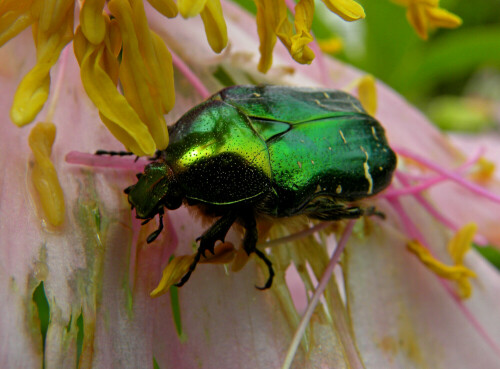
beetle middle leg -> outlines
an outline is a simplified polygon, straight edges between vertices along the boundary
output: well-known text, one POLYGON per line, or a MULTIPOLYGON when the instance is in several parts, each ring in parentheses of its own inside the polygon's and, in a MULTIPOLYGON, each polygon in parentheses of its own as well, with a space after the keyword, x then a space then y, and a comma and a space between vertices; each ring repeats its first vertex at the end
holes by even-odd
POLYGON ((200 245, 195 256, 194 260, 190 266, 188 271, 175 286, 180 287, 186 283, 195 269, 202 255, 204 256, 207 250, 214 254, 215 243, 218 239, 224 242, 227 233, 237 217, 237 215, 234 211, 230 211, 220 218, 206 231, 196 241, 200 240, 200 245))
POLYGON ((258 240, 258 233, 256 225, 255 217, 251 211, 240 217, 240 218, 245 228, 245 234, 243 242, 243 247, 247 254, 249 255, 253 252, 265 263, 268 268, 269 276, 264 286, 260 287, 255 285, 255 287, 260 290, 264 290, 270 288, 272 284, 274 275, 275 275, 271 261, 267 257, 265 253, 258 249, 257 249, 256 245, 258 240))
POLYGON ((302 209, 301 213, 311 218, 328 221, 332 221, 346 219, 356 219, 365 216, 377 215, 384 218, 384 214, 378 211, 373 207, 363 208, 356 206, 349 206, 342 203, 335 202, 334 200, 327 198, 319 198, 312 201, 302 209))

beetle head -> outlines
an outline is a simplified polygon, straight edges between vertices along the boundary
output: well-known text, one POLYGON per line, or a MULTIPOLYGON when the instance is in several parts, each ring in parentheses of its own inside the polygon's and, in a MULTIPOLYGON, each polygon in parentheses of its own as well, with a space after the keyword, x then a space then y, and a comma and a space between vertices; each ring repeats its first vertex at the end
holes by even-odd
POLYGON ((132 207, 136 209, 137 218, 144 219, 150 219, 159 213, 163 213, 164 206, 171 210, 176 209, 181 206, 183 197, 180 191, 172 169, 164 161, 160 160, 147 165, 144 172, 137 175, 138 180, 136 184, 125 189, 124 191, 128 196, 128 200, 132 207))

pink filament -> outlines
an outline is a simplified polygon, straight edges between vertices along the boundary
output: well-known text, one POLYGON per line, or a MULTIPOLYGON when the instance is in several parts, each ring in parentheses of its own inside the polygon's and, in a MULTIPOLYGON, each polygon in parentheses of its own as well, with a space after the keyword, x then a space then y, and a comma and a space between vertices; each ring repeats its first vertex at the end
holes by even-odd
POLYGON ((84 153, 76 151, 71 151, 65 156, 65 161, 70 164, 83 165, 95 167, 139 171, 143 172, 145 165, 148 165, 148 160, 144 158, 140 158, 136 161, 134 156, 126 157, 111 156, 90 154, 91 153, 84 153))
POLYGON ((192 85, 204 100, 211 96, 211 94, 202 82, 183 60, 176 54, 171 50, 170 51, 172 56, 172 60, 173 64, 184 76, 192 85))
MULTIPOLYGON (((380 195, 380 197, 395 197, 404 195, 415 194, 421 192, 426 189, 431 187, 436 184, 448 179, 448 177, 444 175, 440 175, 430 178, 425 178, 422 183, 414 186, 410 186, 406 183, 405 188, 391 189, 387 191, 380 195)), ((481 157, 484 153, 484 148, 481 148, 473 155, 463 164, 455 170, 457 173, 461 173, 465 171, 476 163, 481 157)), ((403 176, 404 176, 406 180, 413 179, 412 175, 398 171, 396 174, 401 181, 403 176)))
POLYGON ((458 174, 455 173, 438 165, 431 161, 404 148, 396 148, 398 149, 393 148, 398 154, 412 159, 429 168, 454 181, 460 185, 479 195, 491 200, 497 203, 500 203, 500 196, 492 193, 484 188, 473 183, 465 179, 458 174))
MULTIPOLYGON (((433 217, 439 221, 444 225, 450 229, 454 231, 458 231, 460 227, 453 223, 453 222, 443 215, 436 209, 419 193, 415 193, 414 197, 433 217)), ((474 240, 477 244, 482 245, 487 245, 488 243, 487 238, 481 235, 475 234, 474 240)), ((402 172, 397 172, 396 175, 397 177, 404 186, 409 186, 408 180, 404 177, 402 172)))
MULTIPOLYGON (((500 356, 500 348, 494 340, 490 337, 488 333, 465 305, 460 298, 450 286, 447 280, 440 277, 438 279, 445 290, 455 301, 462 312, 468 320, 477 331, 486 341, 495 352, 500 356)), ((410 237, 419 241, 421 245, 431 252, 425 242, 421 234, 411 220, 397 199, 389 199, 389 201, 402 220, 407 233, 410 237)))

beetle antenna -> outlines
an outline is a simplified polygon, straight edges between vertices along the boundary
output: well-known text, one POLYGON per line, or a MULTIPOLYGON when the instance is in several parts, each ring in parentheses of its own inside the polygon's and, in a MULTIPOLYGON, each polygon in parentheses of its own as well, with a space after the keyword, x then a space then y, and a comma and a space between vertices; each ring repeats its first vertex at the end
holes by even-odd
POLYGON ((270 288, 272 284, 275 273, 271 262, 267 257, 264 252, 256 248, 255 248, 254 252, 260 259, 264 261, 264 262, 268 268, 269 274, 269 276, 264 286, 263 287, 255 286, 257 289, 261 290, 265 290, 270 288))
POLYGON ((134 153, 126 151, 111 151, 101 150, 97 150, 95 153, 95 155, 99 155, 99 156, 103 155, 114 156, 131 156, 135 155, 134 153))
POLYGON ((163 208, 158 212, 159 218, 159 226, 157 230, 152 233, 148 236, 147 241, 148 244, 154 241, 159 235, 163 229, 163 208))

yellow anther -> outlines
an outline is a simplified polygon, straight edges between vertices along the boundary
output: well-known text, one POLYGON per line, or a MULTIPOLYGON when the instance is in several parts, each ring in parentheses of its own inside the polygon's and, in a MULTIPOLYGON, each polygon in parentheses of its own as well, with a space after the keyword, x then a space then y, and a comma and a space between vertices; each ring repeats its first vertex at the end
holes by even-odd
POLYGON ((176 3, 172 0, 148 0, 149 3, 159 12, 165 16, 169 18, 173 18, 177 16, 178 12, 178 9, 176 3))
POLYGON ((247 263, 249 259, 249 256, 243 248, 239 248, 236 252, 234 259, 231 265, 231 271, 236 272, 241 270, 247 263))
POLYGON ((347 21, 353 21, 365 18, 365 14, 364 10, 362 6, 356 2, 352 0, 322 0, 329 10, 330 10, 338 15, 343 19, 347 21))
POLYGON ((296 61, 303 64, 311 63, 314 58, 314 53, 307 45, 314 40, 310 32, 314 10, 314 1, 310 0, 300 0, 295 7, 295 27, 296 33, 294 34, 292 25, 288 19, 288 11, 284 0, 256 0, 257 10, 257 24, 260 42, 259 48, 261 56, 258 67, 259 71, 265 73, 270 67, 272 63, 272 52, 276 41, 276 37, 279 37, 281 41, 296 61))
POLYGON ((276 27, 282 17, 286 17, 286 6, 284 2, 278 1, 267 2, 263 0, 256 0, 255 2, 257 9, 256 17, 257 27, 260 43, 259 47, 260 57, 258 68, 260 72, 265 73, 271 68, 273 56, 272 55, 277 38, 276 33, 276 27))
POLYGON ((300 0, 295 7, 295 21, 294 21, 296 33, 291 38, 291 43, 289 50, 292 57, 298 62, 304 64, 310 64, 314 58, 314 53, 307 45, 313 41, 313 37, 309 30, 311 30, 314 13, 314 0, 300 0))
POLYGON ((439 28, 456 28, 462 24, 461 18, 446 10, 441 8, 435 7, 428 7, 426 10, 427 16, 429 23, 432 27, 439 28))
POLYGON ((148 126, 149 131, 156 144, 157 149, 165 149, 168 144, 168 133, 166 123, 163 115, 164 109, 162 96, 158 87, 162 82, 158 81, 163 74, 158 69, 157 57, 152 39, 147 23, 142 2, 137 1, 133 2, 133 8, 126 0, 111 0, 108 4, 109 9, 118 22, 123 42, 123 51, 119 75, 125 97, 144 123, 148 126))
MULTIPOLYGON (((475 278, 476 274, 471 270, 462 264, 458 264, 451 266, 445 264, 438 260, 422 245, 417 241, 410 241, 407 245, 408 249, 417 256, 422 263, 430 270, 440 277, 454 281, 457 285, 459 294, 461 298, 467 298, 471 295, 472 289, 469 278, 475 278)), ((458 237, 464 240, 468 239, 462 235, 458 237)), ((463 248, 463 246, 459 246, 458 248, 463 248)), ((457 246, 453 247, 457 249, 457 246)))
POLYGON ((231 262, 235 259, 236 251, 233 244, 229 242, 219 243, 215 248, 213 256, 210 252, 206 252, 206 257, 201 257, 200 263, 211 264, 226 264, 231 262))
MULTIPOLYGON (((165 293, 187 273, 195 258, 196 252, 195 254, 182 256, 173 258, 165 268, 163 271, 162 277, 158 285, 150 294, 151 297, 157 297, 165 293)), ((201 257, 198 263, 209 264, 226 264, 233 261, 236 253, 236 251, 232 243, 228 242, 224 242, 217 245, 215 248, 213 256, 210 252, 206 252, 206 257, 201 257)))
POLYGON ((368 74, 356 79, 349 83, 346 87, 342 88, 343 91, 350 92, 357 88, 358 92, 358 97, 364 109, 371 115, 375 115, 377 108, 377 101, 376 80, 372 75, 368 74))
POLYGON ((326 53, 333 54, 340 52, 343 48, 343 40, 337 37, 331 37, 331 38, 320 40, 318 40, 318 44, 321 50, 326 53))
POLYGON ((38 123, 31 131, 29 137, 29 145, 34 155, 35 161, 32 171, 32 180, 40 200, 43 211, 48 220, 52 225, 57 226, 61 224, 64 220, 65 208, 63 192, 59 182, 55 168, 50 159, 51 152, 56 132, 56 128, 54 124, 50 123, 38 123))
POLYGON ((458 231, 450 241, 449 241, 447 249, 452 259, 456 265, 463 265, 464 255, 470 250, 473 239, 477 230, 477 225, 471 222, 466 225, 458 231))
POLYGON ((170 287, 179 281, 188 271, 190 266, 194 260, 195 254, 191 255, 176 257, 170 261, 163 271, 161 280, 158 285, 150 294, 151 297, 156 297, 160 296, 169 291, 170 287))
POLYGON ((105 3, 105 0, 85 0, 80 11, 80 25, 83 33, 89 42, 97 45, 103 42, 104 40, 106 29, 106 17, 103 13, 103 7, 105 3))
POLYGON ((39 18, 39 31, 50 34, 51 33, 57 33, 62 28, 66 27, 68 22, 68 18, 71 18, 71 24, 73 24, 74 4, 74 0, 43 0, 41 3, 39 18))
POLYGON ((0 2, 0 47, 23 30, 34 22, 36 18, 33 15, 31 8, 33 4, 33 0, 4 0, 0 2))
POLYGON ((365 75, 359 80, 358 89, 358 96, 361 103, 363 107, 369 114, 373 116, 376 114, 377 106, 377 97, 376 82, 375 78, 371 75, 365 75))
POLYGON ((226 24, 223 15, 220 0, 207 0, 205 6, 200 14, 203 21, 208 42, 214 52, 219 53, 226 47, 228 40, 226 24))
POLYGON ((80 64, 81 74, 82 81, 87 94, 99 110, 103 121, 111 132, 118 139, 130 150, 139 155, 151 155, 156 151, 156 146, 151 135, 146 126, 124 97, 117 91, 115 81, 111 78, 107 70, 103 68, 103 64, 104 46, 97 47, 86 40, 80 28, 78 28, 75 37, 74 47, 76 56, 80 64))
POLYGON ((184 18, 194 17, 200 14, 205 6, 207 2, 207 0, 177 0, 177 4, 179 11, 184 18))
POLYGON ((489 160, 484 158, 480 158, 477 163, 471 175, 472 179, 478 182, 486 182, 492 179, 495 172, 496 167, 494 163, 489 160))
POLYGON ((425 40, 428 38, 428 30, 432 28, 456 28, 462 24, 462 20, 457 16, 439 7, 439 0, 394 0, 397 4, 407 7, 407 11, 406 15, 409 22, 418 34, 418 36, 425 40))
MULTIPOLYGON (((45 31, 41 25, 33 24, 35 44, 37 48, 37 63, 29 73, 24 77, 15 94, 13 103, 10 114, 12 121, 19 126, 32 122, 43 106, 49 95, 50 81, 50 69, 58 60, 60 53, 67 43, 71 41, 73 37, 73 9, 70 7, 64 15, 62 24, 53 31, 45 31)), ((42 9, 52 6, 51 2, 44 3, 42 9)))

